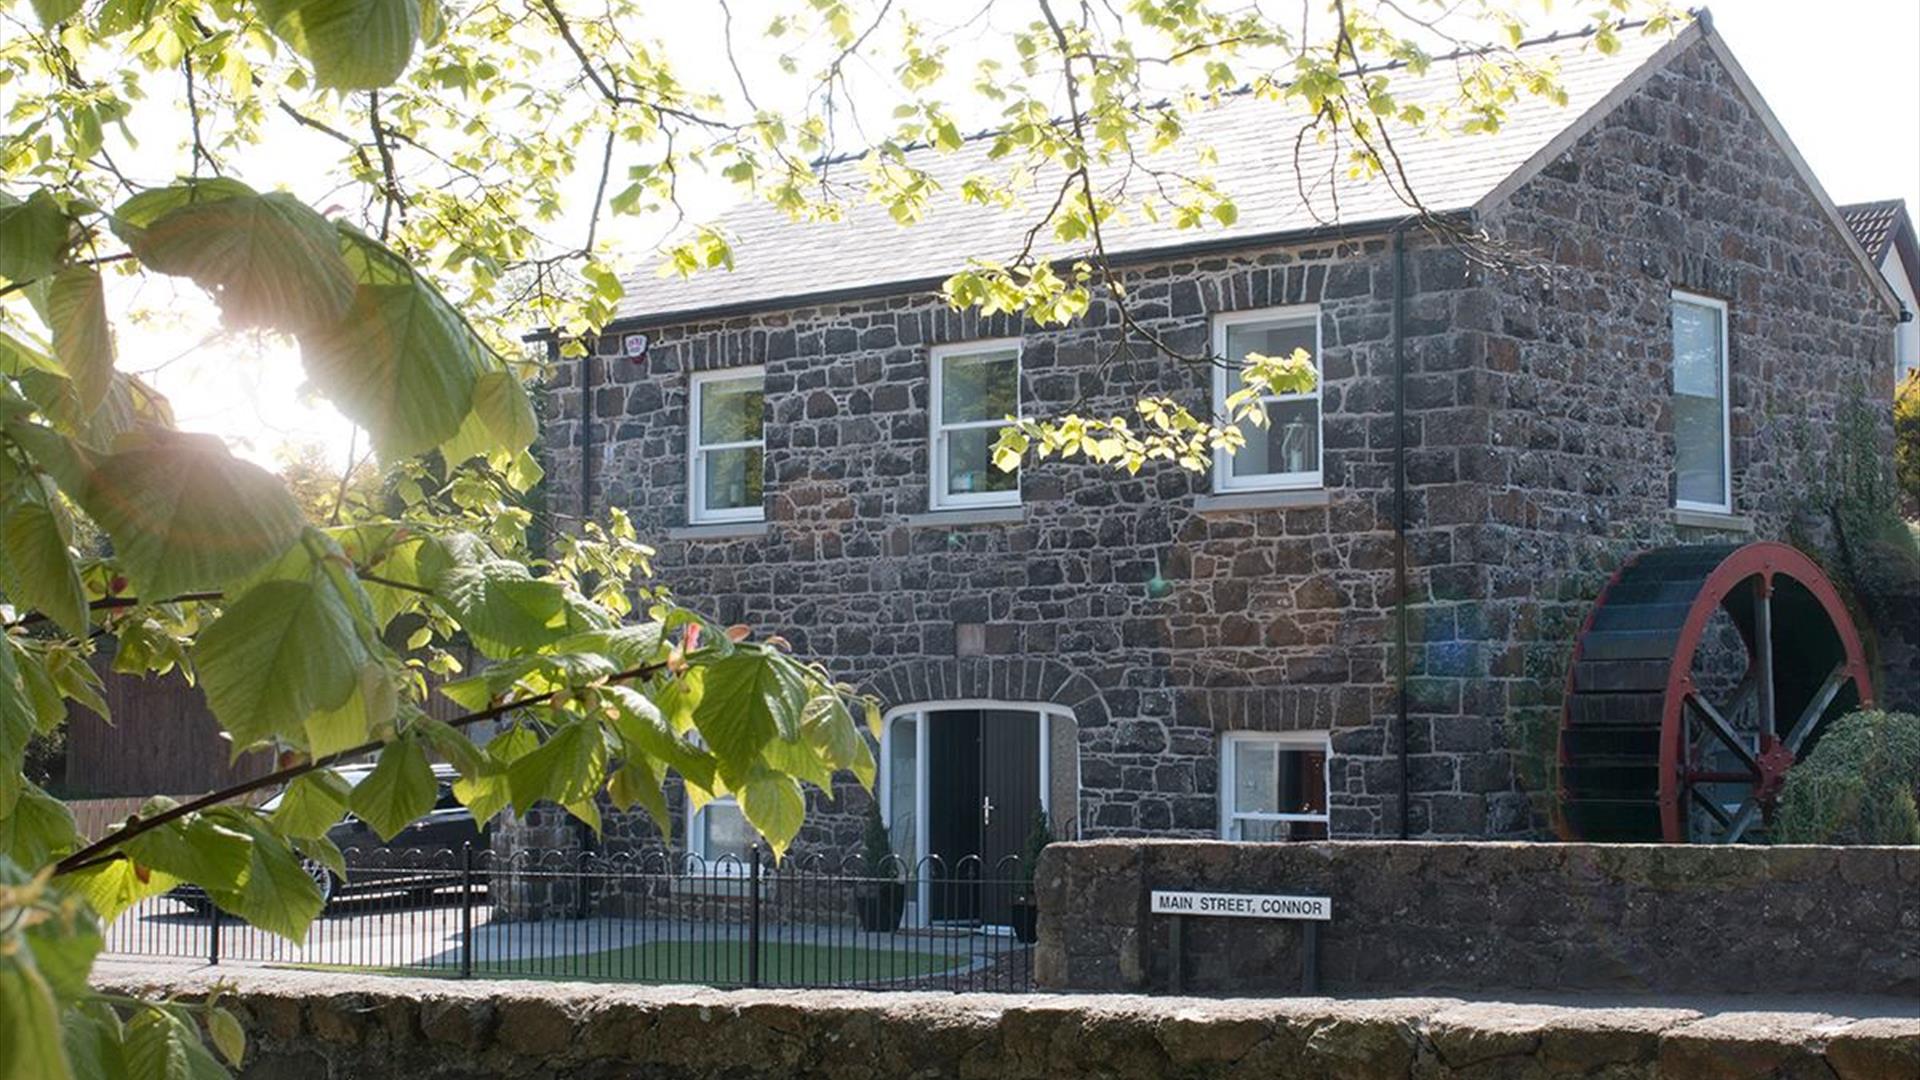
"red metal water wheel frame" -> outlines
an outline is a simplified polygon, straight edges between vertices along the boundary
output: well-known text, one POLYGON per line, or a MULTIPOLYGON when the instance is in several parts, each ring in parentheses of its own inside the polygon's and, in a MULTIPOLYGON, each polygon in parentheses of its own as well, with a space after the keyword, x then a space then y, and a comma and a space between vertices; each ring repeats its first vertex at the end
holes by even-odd
MULTIPOLYGON (((1657 800, 1660 840, 1680 843, 1693 838, 1688 811, 1696 807, 1720 826, 1719 842, 1744 840, 1758 817, 1771 808, 1788 771, 1806 749, 1843 693, 1864 708, 1872 705, 1872 686, 1859 636, 1841 600, 1819 567, 1798 550, 1781 543, 1759 542, 1728 550, 1694 588, 1683 621, 1673 632, 1660 706, 1657 800), (1748 672, 1724 711, 1694 685, 1693 664, 1714 616, 1727 610, 1748 649, 1748 672), (1803 657, 1787 660, 1798 712, 1782 732, 1776 706, 1781 684, 1780 644, 1822 654, 1807 667, 1803 657), (1748 692, 1756 698, 1757 749, 1745 745, 1729 716, 1744 707, 1748 692), (1748 793, 1731 812, 1701 791, 1704 785, 1745 785, 1748 793), (1701 761, 1708 745, 1720 746, 1738 768, 1706 768, 1701 761), (1780 625, 1774 617, 1777 600, 1784 600, 1790 624, 1780 625), (1816 669, 1831 661, 1824 675, 1816 669)), ((1693 584, 1683 573, 1650 582, 1634 581, 1636 567, 1651 555, 1698 559, 1717 549, 1689 548, 1643 553, 1621 568, 1601 594, 1582 629, 1569 670, 1562 726, 1562 836, 1580 839, 1566 782, 1567 766, 1578 764, 1568 752, 1569 733, 1576 729, 1577 678, 1591 635, 1623 581, 1673 591, 1693 584)), ((1671 628, 1654 626, 1642 632, 1656 639, 1671 628)), ((1623 662, 1648 664, 1645 657, 1623 662)))

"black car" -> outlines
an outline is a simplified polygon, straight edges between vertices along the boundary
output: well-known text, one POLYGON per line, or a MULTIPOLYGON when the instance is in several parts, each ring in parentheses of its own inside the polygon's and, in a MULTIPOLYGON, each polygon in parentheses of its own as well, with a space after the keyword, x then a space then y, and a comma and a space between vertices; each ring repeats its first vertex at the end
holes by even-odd
MULTIPOLYGON (((451 787, 458 775, 450 765, 433 765, 438 791, 433 809, 389 840, 383 840, 369 825, 349 813, 326 834, 345 856, 347 875, 344 880, 316 861, 303 859, 303 865, 318 886, 324 906, 345 898, 397 894, 423 900, 441 889, 460 885, 462 877, 462 848, 471 843, 477 850, 487 847, 488 831, 477 827, 470 812, 456 800, 451 787)), ((200 887, 185 883, 166 894, 200 911, 211 907, 210 899, 200 887)), ((339 766, 336 771, 350 785, 356 785, 372 772, 372 765, 339 766)), ((260 809, 268 814, 278 807, 281 797, 278 793, 261 804, 260 809)))

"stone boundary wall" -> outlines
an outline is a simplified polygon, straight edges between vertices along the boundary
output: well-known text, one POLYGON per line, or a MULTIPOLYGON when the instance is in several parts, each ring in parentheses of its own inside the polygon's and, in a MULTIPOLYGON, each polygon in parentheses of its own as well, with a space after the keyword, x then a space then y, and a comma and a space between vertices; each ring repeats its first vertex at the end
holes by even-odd
MULTIPOLYGON (((1264 845, 1182 841, 1097 841, 1051 845, 1038 866, 1041 918, 1034 968, 1040 987, 1059 990, 1162 991, 1172 986, 1171 918, 1147 914, 1151 889, 1329 896, 1334 918, 1320 928, 1320 986, 1332 993, 1533 992, 1543 991, 1890 994, 1920 999, 1920 848, 1872 848, 1363 841, 1264 845)), ((1183 930, 1184 988, 1192 993, 1296 994, 1302 985, 1301 924, 1254 918, 1188 917, 1183 930)))
POLYGON ((1816 1012, 1717 1012, 1680 1008, 1600 1008, 1463 1002, 1449 998, 1265 1001, 1054 996, 966 996, 787 991, 723 992, 695 988, 436 980, 238 968, 167 971, 107 962, 94 975, 97 986, 124 994, 201 996, 222 980, 250 1039, 241 1080, 333 1080, 377 1077, 596 1080, 615 1077, 714 1080, 733 1078, 1080 1080, 1239 1078, 1274 1080, 1605 1077, 1610 1079, 1808 1077, 1879 1080, 1920 1075, 1920 1019, 1846 1017, 1816 1012))

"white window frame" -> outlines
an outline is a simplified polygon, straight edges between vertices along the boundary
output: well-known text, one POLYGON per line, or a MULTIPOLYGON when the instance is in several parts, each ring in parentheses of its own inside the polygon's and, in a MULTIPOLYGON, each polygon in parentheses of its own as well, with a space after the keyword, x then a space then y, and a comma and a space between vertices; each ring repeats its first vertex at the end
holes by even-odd
MULTIPOLYGON (((1321 489, 1324 483, 1325 420, 1321 380, 1323 337, 1321 310, 1317 303, 1222 313, 1212 316, 1212 339, 1214 356, 1226 358, 1228 329, 1253 324, 1312 324, 1314 334, 1311 360, 1316 374, 1313 390, 1303 394, 1263 395, 1261 401, 1267 404, 1289 400, 1312 399, 1318 426, 1314 468, 1292 473, 1265 473, 1248 476, 1234 476, 1231 455, 1223 448, 1214 449, 1214 492, 1221 492, 1321 489)), ((1213 408, 1216 416, 1227 417, 1226 399, 1244 384, 1239 380, 1239 370, 1218 363, 1213 366, 1213 408)))
MULTIPOLYGON (((1329 826, 1332 796, 1330 731, 1277 732, 1237 731, 1224 733, 1220 741, 1219 796, 1219 835, 1224 840, 1233 840, 1233 824, 1238 821, 1318 823, 1329 826), (1235 792, 1235 751, 1242 743, 1270 743, 1287 750, 1317 751, 1323 755, 1323 789, 1326 793, 1330 811, 1317 814, 1249 812, 1239 813, 1233 803, 1235 792)), ((1234 841, 1252 843, 1265 841, 1234 841)))
POLYGON ((1722 299, 1673 288, 1670 293, 1668 326, 1669 350, 1668 390, 1670 397, 1676 396, 1672 381, 1677 371, 1677 344, 1672 331, 1673 305, 1682 303, 1715 310, 1719 321, 1719 380, 1721 405, 1722 481, 1723 501, 1716 503, 1687 500, 1679 497, 1677 426, 1675 434, 1674 505, 1676 509, 1715 513, 1732 513, 1734 503, 1730 411, 1731 392, 1730 371, 1731 346, 1728 304, 1722 299))
MULTIPOLYGON (((687 814, 687 852, 698 860, 699 872, 712 876, 743 877, 750 874, 750 868, 745 861, 730 862, 711 858, 708 853, 704 828, 705 816, 710 808, 716 805, 738 806, 737 799, 731 795, 714 798, 705 803, 697 810, 687 814)), ((694 872, 695 863, 689 862, 687 869, 690 874, 694 872)))
POLYGON ((944 361, 949 357, 1011 352, 1015 362, 1016 418, 1023 416, 1021 340, 1017 338, 1001 338, 938 345, 930 350, 929 451, 929 508, 935 510, 1020 506, 1022 495, 1018 481, 1013 490, 1002 492, 950 492, 946 490, 948 433, 957 431, 1001 428, 1009 422, 1003 418, 945 424, 942 418, 944 361))
POLYGON ((759 378, 764 393, 765 370, 763 365, 710 370, 693 374, 689 383, 688 414, 688 448, 689 524, 702 524, 759 521, 764 520, 764 492, 761 505, 735 508, 709 509, 705 503, 706 455, 713 451, 760 448, 764 454, 764 416, 762 438, 754 440, 704 444, 700 441, 701 420, 705 386, 718 382, 733 382, 759 378))

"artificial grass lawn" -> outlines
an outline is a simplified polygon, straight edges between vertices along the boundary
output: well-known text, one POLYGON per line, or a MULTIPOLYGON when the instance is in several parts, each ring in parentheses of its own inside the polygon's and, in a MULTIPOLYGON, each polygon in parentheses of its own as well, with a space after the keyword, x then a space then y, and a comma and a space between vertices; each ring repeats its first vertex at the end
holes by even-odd
MULTIPOLYGON (((746 946, 738 941, 672 941, 653 942, 590 953, 475 960, 473 973, 476 977, 516 977, 600 980, 645 983, 696 983, 744 986, 749 977, 746 946)), ((800 986, 850 982, 885 982, 948 971, 971 959, 968 955, 950 956, 907 950, 769 942, 760 944, 760 985, 764 987, 800 986)), ((457 960, 450 970, 439 966, 429 969, 312 963, 285 965, 306 969, 449 977, 457 976, 457 960)))

